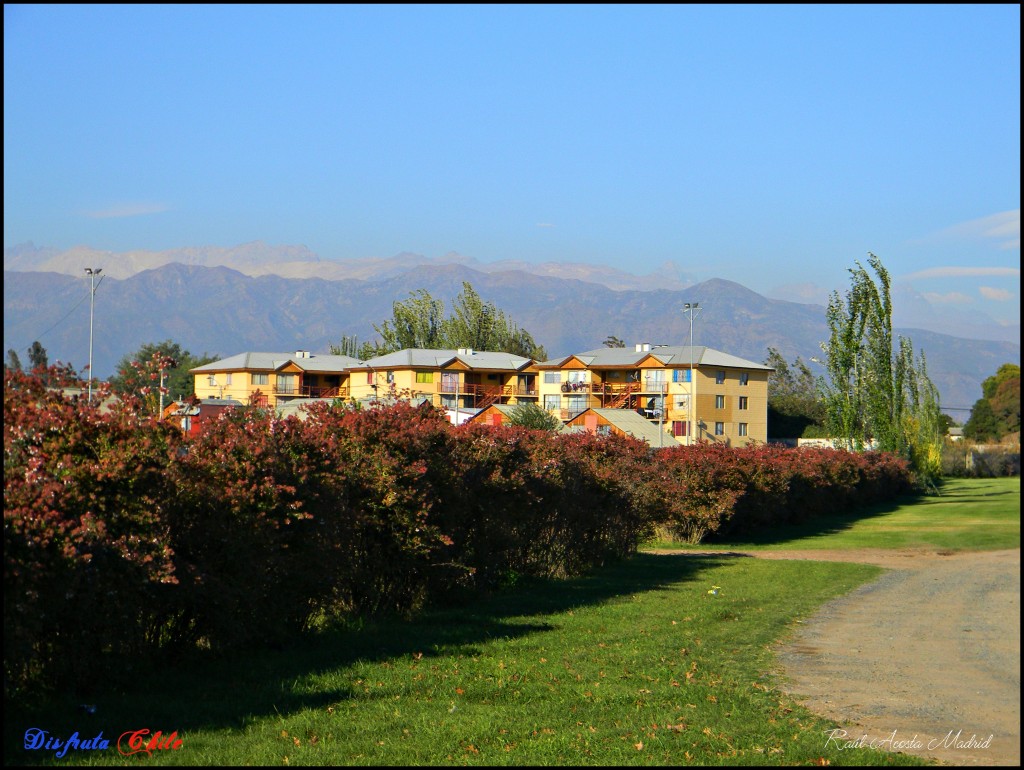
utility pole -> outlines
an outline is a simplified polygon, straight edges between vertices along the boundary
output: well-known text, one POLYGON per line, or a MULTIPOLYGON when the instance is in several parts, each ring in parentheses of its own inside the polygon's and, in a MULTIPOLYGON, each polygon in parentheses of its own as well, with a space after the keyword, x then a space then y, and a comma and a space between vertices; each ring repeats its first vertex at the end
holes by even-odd
POLYGON ((93 364, 93 340, 94 318, 94 306, 95 294, 97 286, 96 277, 100 275, 103 269, 98 268, 85 268, 85 273, 90 276, 90 318, 89 341, 89 358, 88 397, 88 403, 91 404, 92 396, 93 364))
POLYGON ((688 415, 687 445, 693 444, 693 432, 695 427, 696 395, 695 391, 696 383, 696 375, 694 371, 693 352, 693 325, 694 317, 700 313, 701 309, 698 302, 690 303, 684 303, 684 313, 689 316, 689 347, 690 367, 689 371, 690 379, 690 392, 689 396, 690 400, 688 415))

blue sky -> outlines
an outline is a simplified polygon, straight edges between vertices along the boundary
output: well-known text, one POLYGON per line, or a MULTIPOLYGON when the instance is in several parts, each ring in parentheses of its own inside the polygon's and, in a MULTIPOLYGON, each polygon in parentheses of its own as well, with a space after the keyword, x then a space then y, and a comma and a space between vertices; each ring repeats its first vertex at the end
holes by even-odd
POLYGON ((820 301, 827 291, 848 287, 847 268, 877 253, 902 290, 927 300, 935 310, 1017 324, 1020 310, 1020 6, 852 6, 70 6, 4 5, 4 243, 65 248, 80 244, 116 251, 246 243, 303 244, 324 258, 388 257, 404 251, 435 257, 454 252, 486 262, 502 260, 590 262, 644 274, 670 261, 687 281, 724 277, 771 296, 820 301))

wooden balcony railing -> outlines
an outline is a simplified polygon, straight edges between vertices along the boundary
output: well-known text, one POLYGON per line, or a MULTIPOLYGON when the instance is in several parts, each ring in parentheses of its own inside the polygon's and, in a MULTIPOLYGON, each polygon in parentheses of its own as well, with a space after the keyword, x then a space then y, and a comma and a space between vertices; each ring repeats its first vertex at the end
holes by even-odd
POLYGON ((349 394, 349 390, 348 386, 334 386, 330 387, 314 386, 299 386, 293 387, 275 386, 273 390, 274 395, 281 396, 288 396, 302 398, 346 398, 349 394))
POLYGON ((473 397, 475 404, 483 400, 491 399, 491 403, 496 400, 507 397, 539 397, 537 387, 521 387, 517 385, 509 385, 501 386, 466 383, 461 383, 457 385, 450 383, 437 383, 436 392, 440 394, 473 397))

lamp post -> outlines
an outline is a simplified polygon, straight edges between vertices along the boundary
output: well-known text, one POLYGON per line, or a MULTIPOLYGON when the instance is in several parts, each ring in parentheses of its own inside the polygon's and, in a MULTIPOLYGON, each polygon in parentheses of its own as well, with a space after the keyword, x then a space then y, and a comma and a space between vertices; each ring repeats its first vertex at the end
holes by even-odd
POLYGON ((88 401, 91 405, 92 393, 93 367, 93 340, 94 318, 94 304, 96 288, 97 288, 96 277, 100 275, 103 270, 99 268, 85 268, 85 273, 90 276, 90 318, 89 341, 89 358, 88 401))
POLYGON ((693 322, 695 315, 699 315, 701 309, 698 302, 692 303, 688 302, 684 304, 684 313, 688 315, 689 319, 689 347, 690 367, 689 371, 690 381, 690 402, 688 412, 688 416, 687 445, 691 445, 694 427, 695 423, 694 416, 696 408, 695 391, 696 380, 693 365, 693 322))

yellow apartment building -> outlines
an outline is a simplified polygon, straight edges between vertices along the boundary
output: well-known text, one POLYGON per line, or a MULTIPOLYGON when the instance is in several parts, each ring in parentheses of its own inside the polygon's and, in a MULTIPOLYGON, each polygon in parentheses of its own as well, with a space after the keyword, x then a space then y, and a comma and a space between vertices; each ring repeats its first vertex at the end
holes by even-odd
POLYGON ((665 346, 640 344, 632 348, 601 348, 541 363, 507 353, 460 349, 448 350, 406 349, 361 362, 355 358, 298 351, 294 353, 243 353, 191 370, 199 399, 230 399, 276 407, 314 398, 339 398, 356 401, 397 397, 427 401, 439 407, 477 411, 495 404, 538 403, 567 423, 587 410, 623 409, 642 415, 660 433, 656 445, 664 445, 661 433, 682 444, 705 440, 736 446, 767 441, 767 381, 773 368, 703 346, 665 346))
POLYGON ((493 404, 512 404, 538 400, 537 376, 533 360, 507 353, 478 351, 468 348, 449 350, 435 350, 410 348, 373 358, 350 367, 350 396, 354 399, 382 398, 389 394, 414 399, 428 399, 436 406, 452 409, 482 409, 493 404))
POLYGON ((767 441, 767 384, 772 368, 703 346, 657 346, 639 344, 632 348, 603 348, 537 364, 540 403, 567 423, 588 409, 630 409, 638 412, 682 444, 705 440, 736 446, 767 441))
POLYGON ((254 404, 276 408, 301 398, 349 398, 349 369, 360 363, 358 359, 347 356, 316 354, 303 350, 292 353, 245 352, 192 369, 196 396, 201 399, 234 399, 246 404, 254 404))

